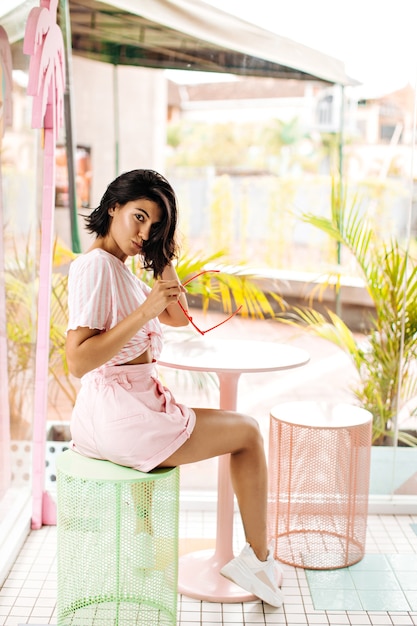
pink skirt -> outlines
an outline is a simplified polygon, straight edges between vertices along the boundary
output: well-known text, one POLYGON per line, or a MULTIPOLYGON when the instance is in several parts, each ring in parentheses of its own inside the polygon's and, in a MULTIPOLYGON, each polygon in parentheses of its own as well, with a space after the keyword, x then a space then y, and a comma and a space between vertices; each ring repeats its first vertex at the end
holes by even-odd
POLYGON ((155 370, 155 363, 124 366, 112 366, 93 371, 84 376, 71 417, 71 448, 79 453, 92 458, 107 460, 145 472, 152 470, 176 451, 190 436, 194 427, 196 418, 193 410, 176 402, 170 391, 158 380, 155 370))

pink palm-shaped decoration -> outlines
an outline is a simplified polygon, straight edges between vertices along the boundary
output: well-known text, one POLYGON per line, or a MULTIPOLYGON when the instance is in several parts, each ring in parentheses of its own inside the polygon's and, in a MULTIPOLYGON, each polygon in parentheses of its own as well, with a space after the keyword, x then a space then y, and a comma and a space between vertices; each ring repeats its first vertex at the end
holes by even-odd
POLYGON ((23 48, 24 52, 31 56, 29 72, 28 94, 33 96, 32 127, 44 129, 44 155, 39 283, 35 381, 33 441, 33 503, 32 528, 40 528, 43 523, 55 523, 55 506, 49 495, 44 491, 48 374, 50 311, 55 199, 55 154, 57 130, 62 121, 63 105, 63 97, 65 86, 64 47, 62 33, 56 22, 58 0, 40 0, 40 6, 32 9, 28 17, 23 48))
MULTIPOLYGON (((3 210, 2 177, 0 168, 0 499, 10 483, 11 470, 10 465, 10 415, 8 395, 7 331, 6 318, 6 294, 4 266, 5 253, 4 246, 4 227, 3 210)), ((0 25, 0 150, 5 128, 12 125, 12 61, 10 47, 6 31, 0 25)))
POLYGON ((62 124, 63 110, 63 100, 65 84, 64 44, 61 30, 56 23, 58 0, 40 0, 40 7, 33 8, 28 16, 23 49, 25 53, 31 56, 29 71, 28 94, 34 96, 32 114, 32 128, 57 129, 62 124))

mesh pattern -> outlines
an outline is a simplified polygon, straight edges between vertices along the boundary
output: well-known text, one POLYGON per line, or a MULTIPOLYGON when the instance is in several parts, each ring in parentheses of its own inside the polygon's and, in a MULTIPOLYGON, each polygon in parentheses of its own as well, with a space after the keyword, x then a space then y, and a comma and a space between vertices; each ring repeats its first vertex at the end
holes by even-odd
MULTIPOLYGON (((58 458, 57 486, 58 580, 57 606, 58 610, 58 626, 166 626, 176 625, 177 597, 178 554, 179 467, 145 474, 130 469, 131 480, 111 480, 107 474, 105 480, 85 478, 60 470, 58 458)), ((111 464, 101 461, 88 460, 92 463, 111 464)), ((76 454, 69 451, 63 454, 76 454)))
POLYGON ((271 414, 270 422, 268 528, 269 538, 275 538, 275 557, 288 564, 311 569, 327 569, 350 566, 360 560, 364 553, 368 507, 371 437, 371 422, 347 427, 317 428, 280 421, 277 417, 271 414))

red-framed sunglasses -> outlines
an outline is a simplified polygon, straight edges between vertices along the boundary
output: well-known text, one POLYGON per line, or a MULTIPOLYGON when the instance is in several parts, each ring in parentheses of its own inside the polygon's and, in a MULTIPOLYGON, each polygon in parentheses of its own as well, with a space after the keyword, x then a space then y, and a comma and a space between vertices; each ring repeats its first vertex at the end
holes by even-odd
MULTIPOLYGON (((178 300, 178 304, 187 318, 195 329, 203 336, 207 333, 222 325, 228 321, 238 313, 242 308, 242 304, 226 319, 218 324, 206 330, 202 330, 194 323, 193 319, 178 300)), ((201 275, 208 273, 219 273, 221 270, 204 270, 193 276, 183 283, 182 282, 182 286, 184 287, 191 282, 201 275)))

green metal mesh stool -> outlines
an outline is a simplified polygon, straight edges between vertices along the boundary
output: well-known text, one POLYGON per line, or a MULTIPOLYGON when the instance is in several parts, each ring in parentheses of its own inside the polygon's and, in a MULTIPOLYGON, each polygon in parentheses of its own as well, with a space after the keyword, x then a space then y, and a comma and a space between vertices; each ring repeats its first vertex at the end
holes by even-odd
POLYGON ((179 486, 179 467, 162 469, 144 473, 105 461, 89 459, 68 449, 57 458, 57 567, 58 589, 57 598, 58 626, 175 626, 177 613, 179 486))

